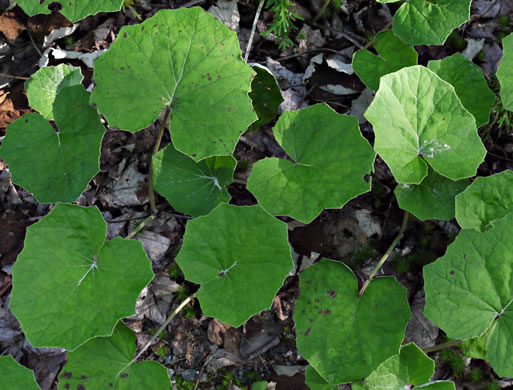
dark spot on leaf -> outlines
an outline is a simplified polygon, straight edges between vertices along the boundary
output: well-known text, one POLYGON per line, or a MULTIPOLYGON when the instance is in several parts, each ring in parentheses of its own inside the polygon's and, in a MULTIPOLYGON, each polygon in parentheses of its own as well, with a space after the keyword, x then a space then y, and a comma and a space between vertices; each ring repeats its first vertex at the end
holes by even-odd
POLYGON ((120 70, 124 70, 124 67, 122 66, 121 65, 120 70))
POLYGON ((222 46, 224 46, 224 42, 220 42, 222 46))
POLYGON ((193 157, 196 157, 198 155, 196 154, 192 154, 193 157))
POLYGON ((113 383, 111 382, 109 382, 109 387, 113 387, 113 383))
POLYGON ((179 33, 183 32, 181 31, 183 30, 178 30, 179 33))
POLYGON ((367 174, 366 176, 365 174, 363 178, 366 183, 369 183, 370 179, 371 176, 367 174))
POLYGON ((123 35, 123 38, 127 38, 127 34, 126 31, 123 35))
POLYGON ((207 72, 207 77, 210 82, 212 79, 211 75, 208 73, 207 72))
POLYGON ((64 372, 62 375, 63 378, 70 379, 72 378, 72 373, 70 372, 64 372))
POLYGON ((122 378, 127 378, 128 377, 128 373, 123 373, 119 376, 122 378))
POLYGON ((88 378, 88 377, 84 375, 83 375, 79 378, 83 380, 89 379, 88 378))
POLYGON ((77 390, 86 390, 86 387, 84 385, 80 384, 77 386, 77 390))
POLYGON ((454 275, 455 273, 454 269, 453 271, 452 269, 450 272, 450 275, 454 275))
POLYGON ((322 314, 323 315, 325 316, 331 314, 331 310, 329 309, 327 309, 323 311, 322 314))
POLYGON ((62 4, 61 4, 58 2, 53 2, 48 5, 48 9, 53 12, 57 12, 61 10, 62 10, 62 4))
POLYGON ((318 303, 321 301, 319 299, 315 299, 315 302, 318 303))
POLYGON ((39 1, 40 5, 44 3, 45 0, 41 0, 39 1))
POLYGON ((305 331, 304 336, 308 336, 311 330, 311 328, 308 328, 306 332, 305 331))
POLYGON ((29 120, 25 119, 25 123, 28 123, 28 121, 29 120))
POLYGON ((141 31, 144 31, 144 28, 146 27, 142 26, 141 31))
POLYGON ((66 390, 70 389, 70 384, 68 383, 64 385, 64 387, 66 390))
POLYGON ((444 117, 442 119, 444 122, 446 118, 444 117))
POLYGON ((68 4, 69 6, 73 6, 71 5, 74 3, 70 2, 68 4))
POLYGON ((338 295, 337 294, 336 292, 332 290, 328 290, 327 294, 328 294, 329 297, 334 298, 338 295))

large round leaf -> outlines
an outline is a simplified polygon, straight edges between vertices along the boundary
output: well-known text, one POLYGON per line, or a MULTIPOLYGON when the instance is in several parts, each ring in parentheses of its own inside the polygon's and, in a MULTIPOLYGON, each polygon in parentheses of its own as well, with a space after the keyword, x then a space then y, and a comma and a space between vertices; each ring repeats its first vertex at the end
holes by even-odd
POLYGON ((452 180, 457 180, 474 176, 480 163, 484 160, 486 151, 478 135, 474 118, 462 105, 453 87, 427 68, 420 66, 413 66, 385 76, 381 78, 380 87, 373 102, 366 111, 365 116, 373 126, 375 134, 375 151, 386 161, 398 183, 419 184, 427 174, 428 164, 438 173, 452 180))
POLYGON ((20 322, 29 341, 36 347, 58 347, 72 350, 92 337, 110 335, 116 323, 120 319, 134 314, 136 301, 140 292, 152 279, 151 263, 139 241, 130 241, 117 237, 105 243, 106 224, 97 208, 85 208, 75 205, 58 204, 44 219, 28 228, 24 248, 13 267, 13 286, 10 308, 20 322))
POLYGON ((166 368, 154 361, 148 361, 132 363, 136 349, 136 338, 134 333, 120 321, 110 337, 98 337, 87 342, 74 351, 68 353, 68 360, 59 375, 59 382, 58 389, 76 389, 99 390, 109 389, 124 390, 157 389, 169 389, 171 385, 166 368))
MULTIPOLYGON (((394 16, 393 25, 394 33, 410 45, 442 45, 453 30, 469 20, 470 16, 470 6, 471 0, 410 0, 401 6, 394 16)), ((401 1, 399 0, 376 0, 382 3, 391 3, 401 1)))
POLYGON ((492 229, 482 233, 471 230, 462 230, 443 257, 424 268, 424 274, 426 297, 425 315, 446 332, 447 336, 452 338, 467 339, 480 336, 492 327, 488 337, 486 357, 499 376, 513 376, 513 303, 513 240, 513 213, 510 213, 495 223, 492 229))
POLYGON ((394 191, 398 203, 401 208, 410 212, 418 218, 422 220, 435 219, 448 221, 455 217, 455 197, 460 193, 467 188, 470 183, 468 179, 453 181, 438 174, 430 168, 427 175, 419 185, 405 184, 399 184, 394 191))
POLYGON ((259 206, 239 207, 221 203, 209 215, 188 221, 182 248, 176 260, 183 272, 186 279, 202 285, 197 294, 204 314, 236 327, 239 326, 253 315, 270 308, 275 295, 293 266, 287 235, 287 225, 269 215, 259 206))
POLYGON ((496 99, 495 93, 491 91, 484 77, 482 69, 470 61, 460 52, 440 60, 428 62, 428 68, 453 86, 464 107, 475 117, 477 126, 481 126, 489 122, 490 118, 490 113, 496 99))
POLYGON ((386 30, 378 33, 375 38, 374 43, 374 47, 378 54, 377 55, 366 49, 359 50, 354 54, 352 65, 354 71, 369 89, 378 90, 380 78, 385 75, 396 71, 408 66, 417 65, 417 53, 414 48, 408 45, 399 38, 390 30, 386 30))
POLYGON ((371 172, 375 156, 373 149, 360 133, 357 118, 339 114, 325 104, 312 106, 301 110, 284 112, 273 129, 276 139, 294 162, 285 159, 267 158, 259 161, 254 165, 246 186, 255 196, 264 209, 274 215, 287 215, 306 223, 311 222, 325 208, 339 208, 355 197, 370 190, 370 183, 363 178, 371 172))
POLYGON ((478 177, 474 181, 468 188, 456 197, 456 218, 458 222, 463 229, 474 229, 480 231, 486 230, 494 221, 513 211, 513 171, 507 170, 500 173, 487 177, 478 177))
POLYGON ((29 80, 25 83, 25 87, 30 106, 39 112, 45 119, 54 120, 53 111, 53 104, 57 94, 62 88, 80 84, 83 78, 80 68, 65 64, 61 64, 57 66, 51 66, 42 68, 30 76, 29 80))
POLYGON ((30 191, 41 203, 72 202, 84 191, 89 181, 99 170, 100 147, 105 128, 96 112, 89 104, 89 95, 81 84, 61 89, 54 103, 53 112, 59 131, 55 131, 51 124, 41 115, 33 113, 25 115, 8 126, 7 133, 0 150, 0 156, 7 162, 14 182, 30 191))
POLYGON ((154 155, 152 160, 153 182, 155 190, 166 199, 175 210, 194 216, 207 215, 219 202, 229 202, 230 196, 225 187, 232 182, 236 162, 232 156, 212 157, 197 162, 177 150, 170 144, 164 149, 154 155))
POLYGON ((55 3, 59 3, 62 8, 60 11, 69 21, 76 22, 87 17, 85 16, 93 15, 99 12, 112 12, 119 11, 124 0, 39 0, 16 0, 16 3, 30 16, 38 14, 50 14, 55 3))
POLYGON ((365 378, 385 360, 398 352, 408 320, 411 316, 406 296, 406 290, 392 277, 379 278, 371 282, 362 298, 358 296, 358 283, 352 271, 341 262, 323 260, 304 271, 300 279, 300 295, 296 302, 294 315, 297 337, 298 352, 307 359, 317 372, 331 384, 344 383, 365 378))
POLYGON ((253 111, 251 101, 248 95, 254 71, 242 60, 238 41, 235 33, 200 8, 196 7, 191 9, 163 10, 141 24, 123 27, 108 52, 95 61, 93 78, 97 84, 91 98, 108 120, 110 125, 133 132, 145 128, 157 118, 165 106, 169 105, 172 111, 170 125, 174 145, 179 150, 198 160, 215 155, 228 155, 232 153, 239 137, 257 117, 253 111))
POLYGON ((32 371, 18 363, 11 355, 9 355, 0 357, 0 388, 8 390, 8 389, 39 390, 39 387, 36 382, 32 371))
POLYGON ((513 34, 511 34, 502 39, 503 51, 503 55, 496 74, 500 84, 500 94, 502 103, 504 108, 510 111, 513 111, 513 73, 511 70, 513 67, 513 34))

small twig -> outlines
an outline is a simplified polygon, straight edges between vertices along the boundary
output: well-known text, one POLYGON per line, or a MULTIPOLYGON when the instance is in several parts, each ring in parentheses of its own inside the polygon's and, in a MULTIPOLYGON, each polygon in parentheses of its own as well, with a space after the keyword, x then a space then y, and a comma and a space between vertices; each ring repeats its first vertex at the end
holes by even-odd
POLYGON ((244 61, 247 62, 252 45, 253 40, 257 25, 258 20, 265 1, 266 0, 261 0, 256 12, 254 19, 250 36, 248 42, 245 55, 244 57, 244 61))
MULTIPOLYGON (((163 135, 166 127, 166 125, 169 120, 171 112, 171 107, 167 104, 165 113, 161 123, 160 124, 160 129, 158 137, 153 150, 152 156, 158 153, 163 135)), ((149 169, 148 192, 151 209, 153 214, 157 214, 157 210, 155 200, 155 196, 153 188, 152 162, 152 159, 150 160, 149 169)))
POLYGON ((182 8, 186 8, 191 7, 198 4, 204 3, 207 0, 192 0, 181 6, 179 7, 182 8))
POLYGON ((162 332, 169 324, 176 315, 190 302, 195 298, 195 294, 194 294, 185 299, 170 315, 166 320, 159 328, 152 337, 135 357, 123 370, 133 363, 137 361, 139 358, 147 349, 158 337, 162 332))
POLYGON ((429 347, 423 348, 422 351, 427 354, 433 352, 451 347, 459 344, 463 341, 461 339, 457 339, 452 341, 437 345, 436 345, 429 347))
POLYGON ((396 246, 403 236, 405 230, 407 225, 408 220, 409 212, 405 211, 405 212, 401 228, 397 236, 389 247, 386 252, 381 259, 374 269, 371 274, 358 293, 359 297, 363 296, 368 286, 376 274, 386 261, 396 246))
POLYGON ((316 52, 323 51, 332 52, 338 54, 340 54, 340 52, 336 50, 328 48, 319 48, 310 50, 304 52, 291 55, 278 58, 276 61, 282 61, 310 54, 316 52))
POLYGON ((0 73, 0 77, 7 78, 17 79, 22 80, 27 80, 30 78, 26 77, 13 75, 2 73, 0 73))
POLYGON ((314 18, 312 21, 312 24, 315 24, 324 14, 328 8, 331 2, 331 0, 326 0, 323 6, 319 12, 314 18))
POLYGON ((136 228, 125 237, 125 239, 131 239, 143 229, 146 225, 154 219, 157 217, 153 214, 143 220, 136 228))
MULTIPOLYGON (((373 36, 375 37, 364 46, 363 45, 362 50, 366 50, 367 49, 373 45, 374 45, 375 40, 376 36, 373 36)), ((393 23, 393 19, 389 21, 382 30, 383 31, 387 30, 391 27, 393 23)))
POLYGON ((42 57, 43 54, 42 53, 36 44, 29 30, 27 30, 27 32, 32 43, 34 47, 40 56, 42 57))

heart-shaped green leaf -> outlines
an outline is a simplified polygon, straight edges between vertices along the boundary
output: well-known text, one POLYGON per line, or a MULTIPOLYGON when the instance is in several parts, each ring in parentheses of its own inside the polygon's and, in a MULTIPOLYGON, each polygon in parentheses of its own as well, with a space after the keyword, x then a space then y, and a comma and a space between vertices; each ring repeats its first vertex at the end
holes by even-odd
MULTIPOLYGON (((413 45, 442 45, 453 30, 469 20, 470 16, 470 6, 471 0, 410 0, 401 6, 394 16, 393 25, 394 33, 407 43, 413 45)), ((382 3, 393 3, 401 0, 376 0, 382 3)))
MULTIPOLYGON (((431 359, 414 344, 411 343, 401 347, 400 352, 384 361, 380 366, 367 377, 363 383, 353 383, 353 389, 357 390, 401 390, 421 387, 422 388, 429 387, 434 384, 439 384, 443 382, 429 382, 435 371, 435 362, 431 359)), ((448 389, 455 389, 453 382, 445 382, 448 389)))
POLYGON ((352 271, 341 262, 323 260, 302 273, 300 280, 300 295, 296 302, 294 314, 294 320, 296 324, 297 344, 299 353, 306 358, 316 371, 331 384, 338 384, 365 378, 385 360, 398 352, 408 320, 411 316, 405 289, 392 277, 383 277, 372 281, 363 296, 358 297, 358 283, 352 271))
POLYGON ((399 184, 394 191, 398 203, 401 208, 410 212, 418 218, 422 220, 435 219, 448 221, 455 217, 455 197, 460 193, 467 188, 470 183, 468 179, 453 181, 442 176, 436 173, 433 169, 429 168, 428 174, 419 185, 405 184, 399 184))
POLYGON ((278 112, 280 104, 284 101, 283 100, 280 89, 274 76, 267 68, 259 64, 252 64, 252 68, 257 73, 251 84, 251 91, 249 95, 252 101, 254 110, 258 117, 257 121, 251 124, 251 129, 256 131, 260 127, 274 120, 278 112))
POLYGON ((89 95, 81 84, 61 89, 55 100, 53 112, 59 131, 55 131, 51 124, 41 115, 33 113, 25 115, 8 126, 7 133, 0 150, 0 156, 7 162, 14 182, 32 192, 40 203, 73 202, 84 191, 89 181, 99 170, 100 147, 105 128, 96 112, 89 104, 89 95))
POLYGON ((20 322, 29 341, 36 347, 58 347, 71 350, 93 337, 110 335, 116 323, 120 319, 134 314, 136 300, 141 291, 153 278, 151 264, 140 242, 127 240, 117 237, 105 243, 106 224, 97 208, 84 208, 76 205, 58 204, 45 218, 28 228, 24 248, 13 267, 13 286, 10 307, 20 322))
POLYGON ((207 215, 219 202, 229 202, 230 196, 225 187, 232 182, 236 162, 232 156, 210 157, 199 162, 195 161, 177 150, 170 144, 164 149, 154 155, 152 160, 153 178, 153 184, 156 191, 165 198, 175 210, 194 216, 207 215))
POLYGON ((294 162, 277 158, 267 158, 255 163, 248 181, 247 187, 255 196, 264 209, 273 215, 287 215, 306 223, 311 222, 325 208, 340 208, 351 199, 370 190, 370 182, 365 181, 364 176, 371 172, 375 156, 373 149, 360 133, 357 118, 338 114, 326 104, 311 106, 303 110, 285 112, 279 119, 273 130, 276 139, 294 162))
POLYGON ((79 85, 83 78, 80 68, 65 64, 61 64, 57 66, 51 66, 42 68, 30 76, 29 80, 25 83, 25 87, 30 106, 39 112, 45 119, 54 120, 53 111, 53 104, 57 94, 62 88, 70 86, 79 85))
POLYGON ((468 188, 456 197, 456 218, 458 222, 463 229, 474 229, 480 231, 486 230, 496 220, 513 211, 513 171, 507 170, 500 173, 487 177, 477 177, 468 188))
POLYGON ((375 38, 374 43, 374 47, 378 54, 377 55, 368 50, 364 49, 358 51, 354 54, 352 65, 354 71, 370 90, 378 90, 380 78, 385 75, 396 71, 408 66, 417 65, 417 53, 414 48, 408 45, 399 38, 390 30, 386 30, 378 33, 375 38))
POLYGON ((513 242, 511 238, 513 234, 513 213, 510 213, 495 223, 489 231, 481 233, 473 230, 462 230, 454 242, 448 248, 445 255, 434 263, 427 265, 424 269, 424 275, 426 298, 425 315, 446 332, 447 336, 452 338, 467 339, 480 336, 492 327, 488 338, 486 355, 498 376, 513 376, 513 316, 513 242))
POLYGON ((375 134, 375 150, 389 166, 395 178, 399 183, 412 184, 419 184, 427 174, 428 164, 438 173, 452 180, 457 180, 474 176, 480 163, 484 160, 486 150, 478 136, 474 118, 462 105, 452 86, 427 68, 420 66, 412 66, 382 77, 379 89, 374 100, 367 110, 365 116, 373 126, 375 134))
POLYGON ((513 111, 513 72, 510 71, 513 67, 513 34, 509 34, 508 36, 502 39, 503 51, 503 56, 501 60, 496 74, 500 84, 500 94, 502 103, 504 108, 510 111, 513 111))
POLYGON ((166 105, 171 107, 170 129, 176 149, 192 157, 197 161, 213 155, 228 155, 232 153, 241 134, 257 119, 248 94, 254 72, 242 59, 238 41, 235 33, 200 8, 196 7, 191 9, 163 10, 141 24, 123 27, 108 52, 95 61, 93 78, 97 84, 91 98, 108 120, 110 125, 134 132, 146 127, 156 119, 166 105))
POLYGON ((9 389, 38 390, 40 389, 35 380, 33 371, 19 364, 11 355, 9 355, 0 357, 0 385, 2 389, 9 389))
POLYGON ((132 362, 136 349, 136 335, 120 320, 110 337, 97 337, 87 342, 74 351, 68 353, 68 360, 59 375, 59 382, 58 389, 76 389, 99 390, 107 389, 124 390, 157 389, 170 389, 171 385, 166 368, 155 361, 132 362))
POLYGON ((57 3, 62 7, 60 11, 69 21, 76 22, 87 17, 85 16, 93 15, 99 12, 112 12, 119 11, 124 0, 41 0, 16 0, 16 3, 30 16, 38 14, 50 14, 54 8, 51 7, 57 3))
POLYGON ((197 294, 204 314, 236 327, 238 327, 253 315, 270 308, 275 295, 293 266, 288 240, 286 224, 270 216, 259 206, 239 207, 221 203, 207 216, 199 217, 188 222, 181 250, 176 259, 186 279, 202 285, 197 294))
POLYGON ((484 77, 482 69, 470 61, 460 53, 458 53, 440 60, 429 62, 428 68, 434 72, 441 78, 451 84, 454 88, 464 107, 475 117, 477 126, 481 126, 489 122, 490 118, 490 113, 496 99, 495 93, 491 91, 484 77))

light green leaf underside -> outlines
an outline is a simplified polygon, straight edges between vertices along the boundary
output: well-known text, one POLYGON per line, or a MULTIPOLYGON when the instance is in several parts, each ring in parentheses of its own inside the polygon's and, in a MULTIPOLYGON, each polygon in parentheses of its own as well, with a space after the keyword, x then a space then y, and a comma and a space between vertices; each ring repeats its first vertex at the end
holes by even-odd
POLYGON ((455 197, 460 193, 467 188, 470 183, 468 179, 453 181, 442 176, 436 173, 433 169, 429 168, 428 174, 419 185, 405 184, 399 184, 394 191, 399 207, 410 212, 418 218, 422 220, 435 219, 448 221, 455 217, 455 197))
POLYGON ((480 163, 484 160, 486 151, 478 135, 474 117, 463 107, 452 86, 440 78, 433 72, 422 66, 412 66, 382 77, 379 89, 374 100, 367 110, 365 116, 373 126, 375 134, 375 150, 389 166, 395 178, 399 183, 412 184, 419 184, 427 174, 428 164, 438 173, 452 180, 457 180, 474 176, 480 163))
POLYGON ((83 78, 80 68, 65 64, 61 64, 57 66, 51 66, 42 68, 30 76, 29 80, 25 84, 25 88, 30 106, 39 112, 46 120, 54 120, 53 111, 53 104, 57 94, 62 88, 80 84, 83 78))
POLYGON ((99 170, 100 147, 105 128, 96 112, 88 103, 89 95, 81 84, 62 89, 56 97, 53 112, 59 133, 42 116, 35 113, 27 114, 8 126, 7 133, 0 150, 0 157, 7 162, 14 182, 32 192, 40 203, 73 202, 85 189, 89 181, 99 170))
POLYGON ((253 108, 258 117, 257 121, 251 124, 251 129, 256 131, 260 127, 274 120, 278 112, 279 107, 283 100, 280 89, 274 76, 266 67, 258 64, 251 64, 253 70, 257 73, 251 84, 251 91, 249 95, 252 100, 253 108))
POLYGON ((333 385, 328 383, 325 379, 320 376, 310 364, 305 370, 305 384, 312 390, 338 390, 339 388, 338 384, 333 385))
POLYGON ((198 7, 189 9, 163 10, 141 24, 123 27, 108 52, 95 61, 93 78, 97 84, 91 98, 108 120, 110 125, 134 132, 147 127, 157 118, 166 104, 171 106, 170 130, 176 149, 192 157, 197 161, 215 155, 228 155, 232 153, 240 136, 257 118, 248 95, 254 71, 242 60, 238 40, 234 32, 198 7))
POLYGON ((40 0, 16 0, 16 3, 30 16, 41 14, 50 14, 51 10, 47 7, 51 4, 56 2, 62 5, 61 13, 69 20, 72 22, 76 22, 90 15, 94 15, 100 12, 115 12, 120 10, 124 0, 40 0))
POLYGON ((356 278, 350 269, 342 263, 328 260, 323 260, 302 273, 300 280, 300 295, 296 302, 294 317, 296 327, 298 351, 329 384, 345 383, 365 378, 385 360, 391 356, 398 353, 407 322, 411 316, 406 296, 406 289, 390 277, 378 278, 371 283, 363 296, 358 298, 358 286, 356 278))
POLYGON ((486 232, 481 233, 473 230, 461 230, 454 243, 449 246, 445 255, 434 263, 424 267, 424 274, 426 297, 425 315, 445 331, 449 338, 467 339, 480 336, 493 326, 488 338, 486 356, 499 376, 513 376, 513 356, 511 352, 513 345, 513 243, 511 239, 513 233, 513 213, 510 213, 495 223, 493 228, 486 232))
POLYGON ((509 34, 508 36, 502 39, 503 51, 503 56, 501 60, 496 74, 500 84, 500 94, 502 103, 504 108, 510 111, 513 111, 513 72, 511 71, 513 68, 513 34, 509 34))
POLYGON ((140 242, 125 240, 118 237, 105 243, 106 224, 97 208, 85 208, 75 205, 57 204, 53 210, 39 222, 28 228, 24 248, 13 267, 13 286, 10 308, 20 322, 29 341, 36 347, 58 347, 71 350, 93 337, 110 335, 117 321, 135 313, 135 303, 140 292, 152 279, 151 263, 140 242))
POLYGON ((426 386, 434 373, 435 363, 423 352, 414 344, 410 343, 402 347, 399 353, 389 358, 367 377, 363 383, 359 383, 353 388, 372 390, 403 390, 412 388, 412 386, 426 386))
POLYGON ((386 30, 378 33, 375 38, 374 45, 377 55, 368 50, 359 50, 354 54, 352 65, 354 71, 368 88, 372 90, 377 90, 379 86, 380 77, 396 71, 408 66, 417 65, 417 53, 414 48, 405 43, 390 30, 386 30))
POLYGON ((0 357, 0 388, 7 389, 39 390, 40 389, 35 380, 33 371, 19 364, 11 355, 10 355, 0 357))
POLYGON ((288 242, 287 225, 272 217, 259 206, 240 207, 221 203, 207 216, 199 217, 188 222, 181 250, 176 259, 187 280, 201 285, 197 295, 205 315, 237 327, 255 314, 270 308, 275 295, 293 266, 288 242))
POLYGON ((454 88, 464 107, 473 115, 476 120, 477 128, 489 122, 490 118, 490 113, 496 99, 495 93, 491 91, 485 79, 481 68, 470 61, 460 53, 458 53, 440 60, 428 62, 428 68, 434 72, 441 78, 451 84, 454 88))
POLYGON ((474 181, 468 188, 456 197, 456 218, 458 222, 463 229, 474 229, 480 231, 488 229, 494 221, 513 211, 513 171, 507 170, 488 177, 478 177, 474 181))
POLYGON ((219 202, 229 202, 230 196, 225 187, 232 182, 236 161, 232 156, 212 157, 197 162, 177 150, 170 144, 164 149, 154 155, 152 159, 153 183, 155 190, 166 199, 175 210, 194 216, 207 215, 219 202))
MULTIPOLYGON (((407 43, 411 45, 442 45, 453 30, 469 20, 470 16, 470 6, 471 0, 438 0, 434 1, 422 0, 410 0, 401 6, 394 16, 393 25, 394 33, 407 43)), ((376 0, 382 3, 393 3, 401 0, 376 0)))
POLYGON ((370 182, 364 181, 364 176, 371 172, 375 156, 373 149, 360 133, 357 118, 339 114, 325 104, 311 106, 303 110, 285 112, 279 119, 273 130, 276 139, 288 155, 295 163, 288 160, 273 158, 266 158, 255 163, 248 181, 247 187, 255 196, 263 208, 273 215, 287 215, 308 224, 325 208, 339 208, 355 197, 370 190, 370 182))
POLYGON ((153 389, 169 389, 171 385, 166 368, 154 361, 145 361, 130 364, 136 351, 136 336, 121 320, 116 326, 111 336, 107 337, 97 337, 87 342, 74 351, 68 353, 68 360, 59 375, 58 390, 73 389, 101 390, 105 389, 128 390, 153 389))

